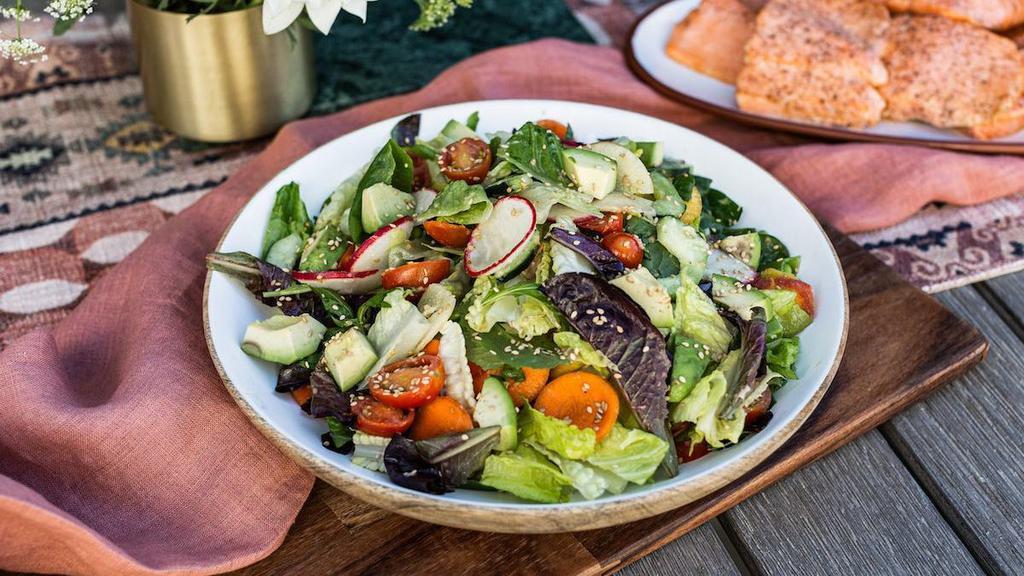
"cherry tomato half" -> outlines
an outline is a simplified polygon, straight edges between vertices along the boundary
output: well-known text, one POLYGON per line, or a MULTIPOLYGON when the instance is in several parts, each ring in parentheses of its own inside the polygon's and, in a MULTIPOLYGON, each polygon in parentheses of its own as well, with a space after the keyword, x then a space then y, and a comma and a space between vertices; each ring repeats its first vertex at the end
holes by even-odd
POLYGON ((771 404, 772 398, 772 394, 770 389, 766 389, 758 399, 752 404, 746 407, 746 411, 745 426, 749 426, 757 422, 767 414, 771 404))
POLYGON ((431 183, 430 172, 426 161, 418 156, 414 155, 410 155, 413 163, 413 183, 412 190, 417 191, 421 189, 429 187, 431 183))
POLYGON ((634 235, 624 232, 615 232, 604 237, 601 244, 614 255, 628 268, 635 268, 642 263, 644 253, 641 245, 639 241, 634 235))
POLYGON ((382 285, 384 289, 391 289, 396 287, 419 288, 424 288, 429 285, 441 281, 449 275, 452 263, 446 259, 436 259, 419 262, 414 262, 385 270, 382 275, 382 285))
POLYGON ((356 428, 365 433, 378 436, 390 437, 405 432, 412 425, 415 415, 414 411, 400 409, 389 406, 374 399, 364 397, 352 402, 352 408, 357 417, 356 428))
POLYGON ((439 357, 432 355, 423 355, 388 364, 369 379, 369 390, 374 399, 393 408, 410 409, 422 406, 437 396, 443 388, 445 376, 444 369, 439 357))
POLYGON ((577 227, 587 230, 592 231, 602 236, 623 231, 624 216, 620 213, 610 213, 600 217, 592 217, 576 221, 577 227))
POLYGON ((451 248, 464 248, 468 244, 472 231, 470 228, 462 225, 431 220, 423 223, 424 230, 428 236, 443 246, 451 248))
POLYGON ((468 362, 469 367, 473 381, 474 394, 479 394, 482 390, 483 382, 489 377, 499 373, 497 370, 486 370, 472 362, 468 362))
POLYGON ((815 314, 815 300, 812 286, 798 279, 794 276, 774 269, 766 269, 760 275, 754 284, 757 289, 780 289, 795 292, 797 304, 813 318, 815 314))
POLYGON ((684 463, 696 460, 708 454, 710 450, 710 448, 706 441, 702 441, 696 444, 692 444, 692 449, 690 439, 676 442, 676 449, 679 463, 684 463))
POLYGON ((464 138, 447 146, 443 151, 439 159, 439 165, 443 174, 450 180, 461 180, 473 184, 482 182, 490 169, 492 161, 492 156, 489 144, 477 138, 464 138))
POLYGON ((568 133, 568 127, 562 123, 552 119, 543 119, 536 122, 537 125, 550 131, 556 135, 561 140, 566 140, 568 133))

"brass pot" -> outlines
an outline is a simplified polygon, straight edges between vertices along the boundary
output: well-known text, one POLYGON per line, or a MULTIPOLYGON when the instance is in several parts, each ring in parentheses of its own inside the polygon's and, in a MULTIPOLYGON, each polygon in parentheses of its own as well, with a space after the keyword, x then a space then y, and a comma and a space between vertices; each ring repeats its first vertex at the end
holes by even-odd
POLYGON ((313 65, 313 47, 310 31, 294 25, 292 39, 286 31, 269 37, 263 33, 261 6, 221 14, 199 15, 188 21, 190 15, 156 10, 132 0, 128 0, 129 16, 147 107, 158 124, 185 137, 205 142, 229 142, 250 139, 273 132, 285 123, 303 115, 311 106, 316 87, 313 65))

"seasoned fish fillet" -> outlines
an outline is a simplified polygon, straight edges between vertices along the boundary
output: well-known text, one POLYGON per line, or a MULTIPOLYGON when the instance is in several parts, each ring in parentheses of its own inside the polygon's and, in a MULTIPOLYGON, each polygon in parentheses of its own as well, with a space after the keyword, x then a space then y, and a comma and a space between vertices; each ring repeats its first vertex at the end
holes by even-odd
POLYGON ((754 32, 755 13, 739 0, 704 0, 697 8, 689 13, 674 29, 666 48, 667 55, 674 60, 696 71, 733 85, 743 64, 743 47, 754 32))
POLYGON ((888 11, 880 4, 859 0, 772 0, 761 10, 756 20, 755 34, 745 45, 744 66, 737 80, 737 101, 740 108, 747 111, 825 124, 853 127, 869 126, 879 121, 885 104, 876 87, 886 83, 887 74, 881 60, 889 17, 888 11))
POLYGON ((987 122, 963 129, 966 134, 976 139, 991 139, 1000 138, 1014 134, 1024 129, 1024 98, 1013 107, 996 115, 987 122))
POLYGON ((967 129, 979 125, 979 134, 989 133, 991 126, 998 126, 1015 117, 1024 87, 1024 60, 1011 40, 972 25, 935 16, 900 16, 893 19, 887 35, 887 46, 884 58, 889 74, 889 82, 880 90, 887 103, 885 117, 896 121, 919 120, 940 127, 967 129))
POLYGON ((954 20, 968 22, 986 28, 1002 30, 1024 23, 1024 0, 882 0, 892 11, 941 16, 954 20))

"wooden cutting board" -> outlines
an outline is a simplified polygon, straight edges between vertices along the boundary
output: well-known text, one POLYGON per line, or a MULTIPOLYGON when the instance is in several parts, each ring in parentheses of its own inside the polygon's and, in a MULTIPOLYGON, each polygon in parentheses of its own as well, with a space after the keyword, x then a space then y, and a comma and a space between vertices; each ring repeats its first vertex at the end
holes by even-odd
POLYGON ((841 234, 826 226, 840 256, 848 283, 851 310, 848 343, 840 369, 824 399, 802 428, 780 449, 759 466, 729 486, 691 505, 645 520, 600 530, 536 536, 482 533, 437 526, 399 516, 366 504, 319 481, 280 550, 239 574, 418 574, 441 576, 487 572, 512 573, 598 574, 614 571, 652 551, 732 507, 804 465, 832 451, 883 422, 929 392, 983 360, 988 346, 981 334, 841 234))

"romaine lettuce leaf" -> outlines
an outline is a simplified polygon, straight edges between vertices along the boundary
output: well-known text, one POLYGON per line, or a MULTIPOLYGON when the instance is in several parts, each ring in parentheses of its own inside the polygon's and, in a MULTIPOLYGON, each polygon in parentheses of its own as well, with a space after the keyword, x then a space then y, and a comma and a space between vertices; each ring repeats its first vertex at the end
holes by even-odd
POLYGON ((577 361, 585 365, 596 369, 606 375, 612 366, 611 361, 602 353, 593 348, 590 344, 582 339, 577 333, 566 331, 564 332, 556 332, 553 336, 554 343, 561 348, 570 362, 577 361))
POLYGON ((507 323, 520 337, 529 340, 559 328, 560 324, 558 313, 545 300, 541 300, 528 296, 517 296, 518 309, 514 318, 507 323))
POLYGON ((567 488, 572 485, 571 479, 564 474, 544 457, 528 446, 521 445, 516 451, 493 454, 486 459, 481 477, 480 484, 510 493, 524 499, 545 503, 553 503, 564 502, 568 500, 567 488))
POLYGON ((562 458, 554 452, 548 450, 538 443, 531 443, 530 446, 553 462, 571 481, 574 488, 586 499, 596 499, 605 492, 609 492, 613 494, 619 494, 626 488, 628 481, 612 473, 580 461, 562 458))
POLYGON ((650 433, 637 429, 627 429, 616 422, 610 434, 597 444, 595 452, 586 459, 587 463, 612 473, 625 480, 638 484, 646 483, 654 474, 669 448, 668 442, 650 433))
POLYGON ((519 423, 523 441, 538 444, 564 458, 578 460, 584 460, 594 453, 596 445, 596 433, 592 428, 581 429, 561 420, 547 416, 526 404, 520 412, 519 423))
POLYGON ((473 379, 466 355, 466 343, 461 327, 457 323, 448 321, 441 331, 439 353, 445 372, 444 385, 445 393, 456 400, 471 412, 476 403, 474 394, 473 379))
POLYGON ((767 344, 766 349, 766 362, 769 369, 788 379, 793 379, 797 377, 794 366, 799 354, 800 348, 800 342, 798 337, 787 337, 785 338, 779 338, 767 344))
POLYGON ((733 334, 725 319, 719 315, 714 303, 695 283, 683 278, 680 287, 676 293, 675 312, 675 331, 707 347, 713 358, 721 358, 727 353, 733 338, 733 334))
POLYGON ((433 201, 428 209, 416 216, 417 222, 421 223, 435 218, 447 222, 466 225, 478 224, 489 216, 492 209, 492 205, 483 187, 479 185, 470 185, 463 181, 456 180, 450 183, 441 191, 433 201))
POLYGON ((595 274, 596 270, 590 262, 580 254, 558 243, 552 242, 550 246, 552 271, 554 275, 576 272, 588 274, 595 274))
POLYGON ((736 443, 743 431, 745 416, 745 410, 741 408, 732 420, 725 420, 718 418, 717 413, 727 388, 728 382, 725 371, 736 368, 740 354, 734 350, 722 363, 720 367, 700 380, 688 396, 673 408, 670 417, 673 423, 689 422, 695 424, 692 435, 695 441, 702 439, 707 441, 710 446, 720 449, 727 442, 736 443))
POLYGON ((484 276, 477 279, 467 299, 470 303, 463 316, 469 327, 477 332, 484 333, 490 332, 497 322, 505 323, 516 332, 520 338, 530 339, 558 328, 560 323, 558 314, 548 303, 546 298, 539 290, 536 284, 523 282, 506 284, 503 288, 492 276, 484 276))

